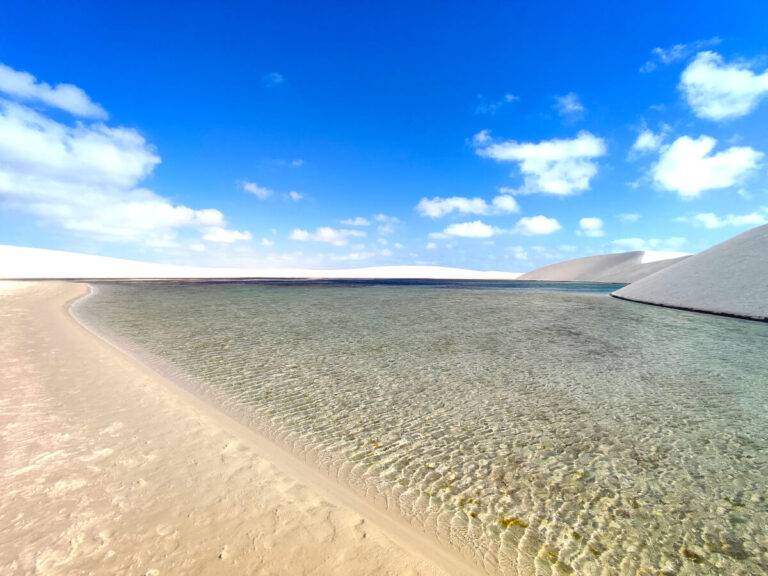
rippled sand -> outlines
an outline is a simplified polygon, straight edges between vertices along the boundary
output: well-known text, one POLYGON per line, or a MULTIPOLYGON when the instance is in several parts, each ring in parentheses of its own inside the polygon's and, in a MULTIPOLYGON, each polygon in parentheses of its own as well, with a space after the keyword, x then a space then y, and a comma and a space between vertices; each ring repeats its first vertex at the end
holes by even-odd
POLYGON ((359 574, 439 576, 446 573, 431 562, 430 546, 406 529, 383 530, 387 521, 347 505, 346 494, 328 490, 283 452, 153 372, 133 362, 77 325, 65 310, 67 301, 87 291, 85 285, 17 282, 0 284, 0 551, 0 575, 193 575, 359 574))
POLYGON ((450 288, 435 286, 339 286, 331 285, 103 285, 77 311, 85 321, 128 345, 189 386, 198 387, 227 410, 377 504, 395 511, 492 572, 554 574, 758 574, 768 571, 768 327, 761 324, 660 309, 618 301, 607 296, 575 292, 450 288))

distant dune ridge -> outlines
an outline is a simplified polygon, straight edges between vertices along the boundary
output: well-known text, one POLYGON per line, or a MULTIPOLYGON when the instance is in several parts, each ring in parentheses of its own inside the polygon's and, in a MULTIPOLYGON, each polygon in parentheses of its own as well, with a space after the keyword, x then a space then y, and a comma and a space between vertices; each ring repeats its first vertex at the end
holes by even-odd
POLYGON ((719 314, 724 314, 768 321, 768 224, 752 229, 645 278, 639 280, 613 293, 617 297, 633 301, 719 314))
POLYGON ((607 283, 631 283, 675 264, 689 257, 690 254, 677 252, 633 251, 623 253, 602 255, 579 258, 556 263, 533 270, 520 276, 519 280, 556 281, 600 282, 607 283))
POLYGON ((181 266, 142 262, 116 258, 60 251, 4 245, 0 245, 0 278, 9 279, 114 279, 119 278, 148 279, 265 278, 303 278, 354 279, 439 279, 510 280, 518 278, 519 273, 495 271, 480 271, 458 268, 434 266, 385 266, 331 270, 320 270, 293 268, 225 268, 181 266))

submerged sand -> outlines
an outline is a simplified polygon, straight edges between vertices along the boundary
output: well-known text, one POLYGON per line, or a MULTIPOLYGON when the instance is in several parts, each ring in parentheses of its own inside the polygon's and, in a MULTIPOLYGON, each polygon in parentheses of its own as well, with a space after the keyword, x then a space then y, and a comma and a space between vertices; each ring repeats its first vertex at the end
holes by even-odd
POLYGON ((1 282, 0 295, 0 495, 0 574, 184 574, 421 574, 466 573, 473 570, 421 534, 375 510, 361 506, 315 474, 237 424, 81 328, 67 313, 68 303, 88 291, 84 284, 1 282))

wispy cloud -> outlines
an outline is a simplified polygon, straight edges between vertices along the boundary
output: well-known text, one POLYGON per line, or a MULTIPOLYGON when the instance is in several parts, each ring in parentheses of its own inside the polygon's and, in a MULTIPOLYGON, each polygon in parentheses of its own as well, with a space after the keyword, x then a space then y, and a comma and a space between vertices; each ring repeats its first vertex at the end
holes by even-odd
POLYGON ((267 74, 262 77, 262 81, 264 85, 268 88, 272 88, 281 85, 285 83, 285 77, 281 74, 276 72, 272 72, 267 74))
POLYGON ((555 109, 560 116, 568 118, 575 119, 583 115, 585 109, 576 93, 572 92, 561 96, 555 96, 555 109))
POLYGON ((617 215, 622 223, 632 223, 636 222, 641 218, 641 214, 631 213, 624 213, 617 215))
POLYGON ((265 187, 258 184, 254 182, 245 181, 241 181, 240 184, 243 189, 244 190, 249 193, 252 194, 262 201, 266 199, 274 194, 274 190, 265 187))
POLYGON ((288 197, 292 200, 297 202, 301 200, 304 196, 303 194, 296 191, 289 191, 288 193, 288 197))
POLYGON ((756 75, 747 63, 741 62, 726 64, 720 54, 709 51, 699 53, 683 72, 679 87, 697 117, 715 121, 731 119, 745 116, 756 108, 760 100, 768 96, 768 69, 756 75))
POLYGON ((640 73, 649 73, 655 70, 659 64, 668 64, 686 59, 695 53, 703 49, 719 45, 722 40, 716 36, 710 39, 699 40, 689 43, 680 43, 667 48, 657 47, 651 50, 652 58, 644 63, 640 69, 640 73))
POLYGON ((299 241, 312 241, 329 243, 336 246, 346 246, 351 238, 367 236, 363 231, 346 229, 336 229, 329 227, 320 227, 313 233, 303 229, 294 229, 290 235, 291 239, 299 241))
POLYGON ((501 99, 489 101, 481 94, 477 96, 478 102, 475 111, 476 114, 483 114, 494 115, 505 105, 519 100, 519 97, 507 92, 501 99))
POLYGON ((341 224, 349 226, 358 226, 362 227, 370 225, 370 221, 363 217, 358 216, 353 218, 346 219, 341 221, 341 224))
POLYGON ((106 119, 109 114, 98 104, 93 102, 83 90, 72 84, 58 84, 54 87, 44 82, 38 82, 35 76, 27 72, 17 71, 10 67, 0 63, 0 91, 15 99, 23 101, 36 101, 51 107, 57 108, 79 117, 106 119))
POLYGON ((451 197, 447 198, 435 197, 431 199, 423 197, 415 209, 420 215, 435 218, 439 218, 454 212, 468 214, 477 214, 482 215, 518 213, 519 205, 511 195, 501 195, 496 197, 489 203, 481 198, 451 197))
POLYGON ((514 193, 521 194, 543 193, 564 196, 577 194, 589 188, 591 180, 598 172, 596 159, 607 154, 604 140, 586 131, 580 131, 576 138, 547 140, 537 143, 506 141, 495 141, 486 130, 475 136, 476 154, 502 162, 517 162, 524 179, 524 186, 514 193))
POLYGON ((701 213, 688 217, 682 217, 677 219, 678 221, 687 222, 702 226, 708 229, 716 229, 726 227, 742 227, 762 225, 768 223, 768 206, 764 206, 758 210, 747 214, 737 215, 731 214, 720 216, 713 213, 701 213))

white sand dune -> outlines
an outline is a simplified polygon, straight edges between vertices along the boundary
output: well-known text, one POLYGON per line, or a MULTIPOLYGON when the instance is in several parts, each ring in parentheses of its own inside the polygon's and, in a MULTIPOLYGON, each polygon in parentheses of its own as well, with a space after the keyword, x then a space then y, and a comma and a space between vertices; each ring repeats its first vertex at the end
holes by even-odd
POLYGON ((615 296, 629 300, 678 308, 764 320, 768 319, 768 224, 752 229, 698 254, 635 282, 615 292, 615 296))
POLYGON ((519 280, 597 282, 608 283, 630 283, 677 263, 690 256, 690 254, 677 252, 637 251, 602 255, 579 258, 565 261, 546 266, 521 275, 519 280))
POLYGON ((319 270, 292 268, 261 269, 198 267, 167 265, 61 251, 4 245, 0 245, 0 278, 9 279, 112 279, 121 278, 144 279, 178 279, 243 278, 317 278, 340 279, 427 279, 510 280, 519 277, 518 273, 495 271, 479 271, 448 267, 426 266, 387 266, 332 270, 319 270))
POLYGON ((331 478, 301 462, 85 330, 67 314, 67 302, 87 292, 87 285, 58 282, 1 282, 0 287, 0 501, 0 574, 137 574, 229 574, 428 575, 476 573, 476 567, 407 524, 350 493, 331 478))

